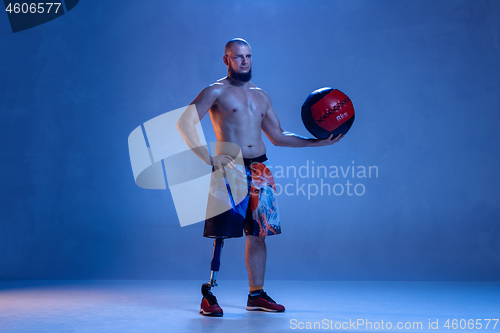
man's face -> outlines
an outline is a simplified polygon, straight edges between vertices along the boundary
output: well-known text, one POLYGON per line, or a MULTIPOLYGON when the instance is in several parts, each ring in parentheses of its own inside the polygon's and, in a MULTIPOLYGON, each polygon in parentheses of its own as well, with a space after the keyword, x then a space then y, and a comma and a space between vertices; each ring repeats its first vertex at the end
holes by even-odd
POLYGON ((234 44, 230 49, 225 57, 225 62, 228 67, 229 75, 234 78, 244 82, 248 82, 251 78, 251 51, 249 45, 242 45, 234 44))

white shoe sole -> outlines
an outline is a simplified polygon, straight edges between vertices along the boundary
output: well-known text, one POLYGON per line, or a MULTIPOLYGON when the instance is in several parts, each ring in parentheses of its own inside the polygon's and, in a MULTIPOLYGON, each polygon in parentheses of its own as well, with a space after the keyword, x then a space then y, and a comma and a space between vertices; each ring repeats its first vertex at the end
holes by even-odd
POLYGON ((199 313, 200 313, 206 316, 221 317, 224 315, 222 314, 214 314, 210 312, 206 312, 202 309, 200 309, 199 313))
MULTIPOLYGON (((280 311, 271 309, 266 308, 262 307, 252 306, 248 306, 247 305, 246 310, 252 311, 259 310, 270 312, 280 312, 280 311)), ((281 311, 281 313, 282 312, 284 312, 285 311, 281 311)))

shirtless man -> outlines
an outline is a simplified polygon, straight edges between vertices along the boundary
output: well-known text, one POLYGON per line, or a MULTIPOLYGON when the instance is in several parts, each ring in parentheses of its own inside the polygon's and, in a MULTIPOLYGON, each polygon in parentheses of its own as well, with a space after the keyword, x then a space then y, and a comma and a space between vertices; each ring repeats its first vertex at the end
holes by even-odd
MULTIPOLYGON (((339 135, 335 138, 331 135, 325 139, 306 138, 284 131, 281 127, 277 116, 272 107, 270 98, 265 92, 251 83, 252 58, 250 45, 244 39, 236 38, 226 43, 223 61, 228 69, 228 76, 203 89, 192 103, 197 108, 188 108, 179 120, 177 127, 189 147, 206 163, 222 170, 228 170, 240 167, 241 171, 247 175, 250 198, 238 205, 240 216, 233 210, 206 220, 204 237, 241 237, 244 228, 246 236, 245 261, 248 273, 250 290, 247 303, 247 310, 262 310, 274 312, 281 312, 285 310, 284 306, 275 303, 263 290, 266 261, 266 253, 265 236, 281 233, 279 217, 275 195, 274 179, 266 165, 266 148, 261 137, 261 130, 274 145, 288 147, 318 147, 331 145, 339 141, 344 135, 339 135), (194 126, 209 112, 217 141, 216 156, 211 156, 206 148, 202 147, 194 126), (235 163, 234 154, 224 149, 223 141, 238 145, 245 160, 245 169, 235 163)), ((222 310, 217 303, 215 296, 210 292, 203 297, 200 312, 205 315, 222 316, 222 310)))

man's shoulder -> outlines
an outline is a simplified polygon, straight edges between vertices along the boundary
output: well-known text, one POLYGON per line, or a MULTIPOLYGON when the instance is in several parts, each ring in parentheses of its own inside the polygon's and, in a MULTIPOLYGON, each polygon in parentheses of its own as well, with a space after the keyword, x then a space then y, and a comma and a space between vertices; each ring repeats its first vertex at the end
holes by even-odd
POLYGON ((223 89, 231 87, 231 85, 229 79, 226 77, 224 77, 209 85, 209 87, 213 87, 213 89, 223 89))
POLYGON ((204 90, 204 91, 211 92, 217 92, 219 93, 232 87, 227 79, 227 77, 220 79, 206 87, 204 90))
POLYGON ((218 90, 223 89, 225 85, 222 83, 218 81, 216 82, 211 84, 204 89, 209 90, 218 90))
POLYGON ((270 100, 270 98, 268 94, 262 89, 254 85, 251 86, 253 87, 250 87, 251 90, 256 92, 263 96, 265 98, 269 100, 270 100))
POLYGON ((214 82, 216 83, 211 84, 203 89, 201 93, 201 95, 205 95, 206 96, 210 95, 215 97, 219 96, 225 87, 224 84, 223 84, 219 82, 214 82))

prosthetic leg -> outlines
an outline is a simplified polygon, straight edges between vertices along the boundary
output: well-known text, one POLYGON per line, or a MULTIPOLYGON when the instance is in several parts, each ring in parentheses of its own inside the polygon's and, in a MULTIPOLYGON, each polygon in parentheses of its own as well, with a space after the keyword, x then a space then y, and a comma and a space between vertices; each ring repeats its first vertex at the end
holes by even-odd
MULTIPOLYGON (((223 311, 218 304, 215 296, 211 293, 211 288, 217 286, 216 277, 218 271, 220 267, 220 259, 221 249, 223 246, 223 237, 217 235, 214 241, 213 255, 211 263, 211 275, 209 283, 203 283, 201 290, 203 297, 200 311, 203 315, 210 316, 223 316, 223 311)), ((234 203, 226 173, 223 168, 221 170, 223 174, 225 183, 229 196, 233 210, 235 207, 235 203, 234 203)))
POLYGON ((216 279, 216 275, 219 270, 220 264, 220 257, 221 249, 223 245, 223 237, 217 237, 214 242, 214 246, 213 257, 211 264, 211 275, 210 282, 202 285, 201 291, 203 296, 201 306, 200 313, 207 316, 215 316, 219 317, 223 315, 223 311, 218 304, 215 296, 211 292, 211 287, 217 286, 216 279))
POLYGON ((210 282, 208 283, 204 283, 202 286, 202 292, 203 296, 206 296, 211 289, 211 287, 213 287, 217 286, 216 277, 218 270, 219 272, 220 264, 220 259, 221 249, 223 246, 223 238, 221 237, 216 237, 214 241, 213 258, 212 256, 211 267, 211 273, 210 282))
MULTIPOLYGON (((221 249, 223 246, 223 237, 216 237, 214 241, 213 257, 211 263, 211 273, 210 282, 202 285, 202 293, 205 298, 207 292, 213 287, 217 286, 216 280, 216 276, 220 266, 220 257, 221 249)), ((228 192, 232 207, 234 210, 235 205, 226 173, 223 167, 221 170, 223 175, 225 184, 228 192)))

